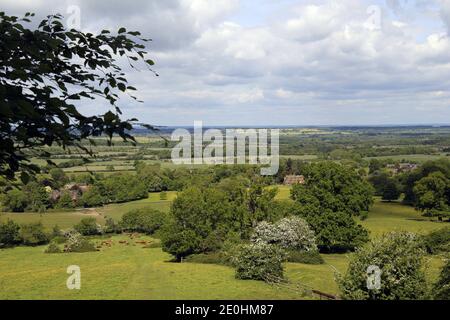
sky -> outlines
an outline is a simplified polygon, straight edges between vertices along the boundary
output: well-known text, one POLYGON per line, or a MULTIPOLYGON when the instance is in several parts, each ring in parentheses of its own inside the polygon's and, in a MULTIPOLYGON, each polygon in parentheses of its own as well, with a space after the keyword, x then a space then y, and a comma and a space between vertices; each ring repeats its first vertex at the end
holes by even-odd
MULTIPOLYGON (((264 0, 98 0, 94 1, 82 0, 0 0, 0 10, 9 14, 20 15, 28 11, 35 12, 39 18, 52 13, 64 14, 66 23, 73 22, 73 8, 79 9, 80 27, 82 31, 98 32, 104 29, 117 30, 121 25, 130 30, 139 30, 144 36, 154 39, 147 47, 155 64, 154 68, 160 76, 156 78, 152 73, 124 68, 130 83, 138 89, 137 96, 145 102, 138 103, 126 98, 119 103, 126 117, 136 117, 142 122, 158 125, 192 125, 194 121, 202 121, 206 125, 343 125, 450 124, 450 0, 342 0, 336 1, 264 0)), ((80 101, 80 110, 87 114, 104 112, 108 105, 97 99, 96 102, 80 101)))

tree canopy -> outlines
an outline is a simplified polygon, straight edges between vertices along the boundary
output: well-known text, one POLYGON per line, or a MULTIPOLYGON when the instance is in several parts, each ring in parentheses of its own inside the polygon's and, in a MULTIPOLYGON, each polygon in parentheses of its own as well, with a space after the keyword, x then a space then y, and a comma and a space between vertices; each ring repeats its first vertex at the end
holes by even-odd
POLYGON ((16 172, 20 171, 22 181, 28 181, 29 172, 35 172, 40 169, 27 161, 31 153, 48 156, 41 147, 56 144, 65 148, 75 148, 85 153, 90 153, 90 149, 79 142, 84 139, 94 136, 107 135, 110 139, 115 133, 127 141, 134 141, 128 130, 132 129, 132 125, 137 119, 122 120, 118 102, 120 93, 125 93, 137 100, 130 92, 137 89, 130 86, 119 63, 119 58, 123 56, 132 68, 137 68, 139 60, 149 70, 155 62, 148 58, 145 43, 151 39, 142 38, 138 31, 128 31, 122 27, 113 35, 107 29, 96 35, 71 29, 67 30, 61 21, 62 15, 50 15, 39 23, 35 30, 25 26, 35 14, 26 13, 24 17, 20 18, 0 12, 0 175, 13 179, 16 172), (80 113, 75 102, 84 99, 94 99, 98 97, 104 99, 110 104, 112 110, 100 115, 87 116, 80 113))

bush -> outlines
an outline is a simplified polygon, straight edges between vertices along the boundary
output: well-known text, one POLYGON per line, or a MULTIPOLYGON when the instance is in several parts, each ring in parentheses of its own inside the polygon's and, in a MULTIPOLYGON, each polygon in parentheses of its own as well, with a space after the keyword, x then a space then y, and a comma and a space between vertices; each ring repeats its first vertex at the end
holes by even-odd
POLYGON ((20 236, 19 229, 20 231, 20 226, 12 220, 8 219, 8 221, 4 223, 0 223, 0 247, 12 246, 20 242, 20 236))
POLYGON ((285 252, 277 246, 264 243, 255 243, 253 244, 245 245, 241 246, 233 262, 236 269, 236 278, 241 279, 248 279, 268 281, 276 281, 283 278, 283 268, 282 263, 285 259, 285 252))
POLYGON ((49 239, 48 235, 44 232, 44 228, 41 222, 38 223, 33 223, 21 225, 20 230, 20 237, 23 243, 23 244, 31 246, 39 245, 43 244, 48 243, 49 239))
POLYGON ((323 264, 324 262, 323 258, 322 257, 319 253, 318 251, 288 251, 287 254, 287 260, 288 262, 297 263, 310 264, 314 265, 323 264))
POLYGON ((110 217, 105 217, 105 221, 104 232, 107 233, 119 233, 122 231, 119 225, 110 217))
POLYGON ((65 234, 67 241, 64 247, 64 252, 75 252, 79 253, 86 252, 96 251, 96 249, 95 245, 86 239, 83 238, 81 234, 74 230, 70 231, 65 234))
POLYGON ((152 234, 163 226, 166 220, 166 214, 157 210, 150 208, 143 208, 130 211, 124 214, 119 224, 122 229, 128 231, 142 232, 148 234, 152 234))
POLYGON ((102 191, 100 187, 94 184, 89 189, 85 191, 80 199, 81 204, 85 207, 97 207, 103 205, 107 200, 102 193, 102 191))
POLYGON ((366 246, 357 250, 351 260, 345 276, 338 278, 338 283, 342 294, 342 298, 352 300, 389 300, 422 299, 427 297, 427 288, 425 275, 422 268, 422 263, 424 252, 419 241, 414 234, 403 232, 398 233, 394 232, 383 235, 381 238, 373 240, 366 246), (369 266, 375 266, 379 268, 381 272, 381 285, 379 289, 368 289, 367 283, 369 266))
POLYGON ((88 217, 90 218, 83 218, 78 224, 74 226, 74 229, 82 235, 87 236, 101 234, 101 228, 97 223, 96 219, 92 217, 88 217))
POLYGON ((56 243, 52 241, 47 248, 46 247, 45 253, 61 253, 62 251, 56 243))
POLYGON ((434 299, 439 300, 450 300, 450 259, 447 259, 445 264, 440 274, 440 276, 437 282, 434 286, 433 295, 434 295, 434 299))
POLYGON ((160 194, 160 200, 167 200, 167 192, 163 191, 161 191, 160 194))
POLYGON ((444 252, 450 252, 450 227, 446 227, 441 229, 430 232, 428 235, 423 236, 424 245, 428 253, 433 254, 444 252))
POLYGON ((252 241, 257 243, 261 242, 269 244, 275 244, 280 246, 281 248, 286 249, 302 251, 313 251, 317 250, 314 233, 310 228, 306 221, 298 217, 290 217, 288 218, 284 218, 275 224, 271 224, 264 222, 259 223, 256 228, 252 237, 252 241))
POLYGON ((2 197, 1 201, 5 211, 20 212, 22 212, 27 208, 28 204, 28 199, 26 195, 23 191, 15 189, 12 189, 2 196, 2 197))

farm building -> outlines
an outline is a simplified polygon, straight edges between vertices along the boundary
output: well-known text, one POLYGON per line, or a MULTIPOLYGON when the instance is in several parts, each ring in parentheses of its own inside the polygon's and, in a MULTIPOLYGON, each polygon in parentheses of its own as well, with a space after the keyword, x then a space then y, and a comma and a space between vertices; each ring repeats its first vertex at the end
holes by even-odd
POLYGON ((303 184, 305 183, 304 176, 302 175, 288 175, 284 177, 284 179, 283 184, 286 185, 303 184))

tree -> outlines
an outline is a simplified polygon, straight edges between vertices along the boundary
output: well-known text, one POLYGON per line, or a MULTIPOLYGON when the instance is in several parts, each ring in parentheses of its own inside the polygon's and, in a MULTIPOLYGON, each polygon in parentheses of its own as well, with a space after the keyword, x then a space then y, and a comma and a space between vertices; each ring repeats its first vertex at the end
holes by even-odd
POLYGON ((414 191, 416 199, 416 208, 429 216, 450 217, 450 179, 446 178, 442 172, 434 172, 417 182, 414 188, 414 191))
POLYGON ((158 230, 163 226, 167 219, 167 214, 149 207, 147 208, 136 209, 128 212, 123 215, 119 224, 122 229, 129 231, 143 232, 148 234, 152 234, 158 230))
POLYGON ((433 293, 434 291, 434 298, 438 300, 450 300, 450 259, 447 259, 445 264, 440 274, 438 281, 435 283, 433 293))
POLYGON ((99 226, 97 223, 96 219, 92 217, 88 217, 90 218, 83 218, 79 223, 74 226, 74 229, 82 235, 87 236, 92 235, 96 235, 101 233, 99 226))
POLYGON ((352 216, 351 217, 348 213, 327 211, 321 214, 310 214, 305 217, 308 223, 310 224, 316 235, 317 243, 318 247, 321 252, 342 252, 351 251, 361 246, 369 240, 368 233, 366 229, 356 223, 352 216))
POLYGON ((285 252, 278 246, 265 243, 255 243, 253 244, 241 246, 233 260, 233 263, 236 268, 236 278, 241 279, 246 279, 261 280, 271 282, 282 280, 283 276, 283 267, 282 262, 286 260, 285 252))
POLYGON ((380 196, 382 196, 384 191, 385 187, 390 179, 390 174, 384 171, 380 172, 377 172, 371 175, 368 180, 370 182, 374 189, 375 193, 375 195, 380 196))
POLYGON ((9 190, 6 194, 2 195, 1 201, 4 208, 9 211, 16 212, 23 212, 26 208, 28 205, 28 199, 26 195, 23 191, 15 189, 11 189, 13 190, 9 190))
POLYGON ((426 279, 423 270, 423 258, 424 252, 419 241, 414 234, 402 232, 398 233, 393 232, 383 235, 381 238, 373 240, 366 246, 357 250, 351 260, 346 274, 338 279, 338 283, 344 299, 355 300, 390 300, 421 299, 426 298, 428 289, 426 279), (367 285, 370 269, 369 267, 378 269, 380 278, 379 288, 374 282, 372 287, 367 285))
POLYGON ((298 217, 294 217, 284 218, 274 224, 271 224, 264 221, 259 223, 256 227, 252 236, 252 241, 256 243, 264 243, 277 245, 286 250, 309 251, 317 251, 316 241, 314 233, 310 228, 306 221, 298 217))
POLYGON ((129 85, 119 64, 118 57, 125 57, 134 68, 135 61, 141 61, 148 68, 155 63, 147 58, 144 43, 150 40, 141 37, 139 32, 120 28, 115 36, 105 29, 98 35, 65 28, 61 22, 62 16, 53 14, 40 22, 35 30, 23 26, 35 15, 28 13, 22 19, 0 12, 0 42, 2 46, 0 53, 0 146, 0 175, 13 179, 16 171, 21 171, 22 181, 26 183, 29 177, 28 173, 40 171, 38 166, 29 163, 27 159, 34 154, 49 157, 48 153, 41 148, 55 143, 65 148, 76 148, 91 155, 91 150, 81 144, 81 140, 93 136, 107 135, 110 143, 113 135, 117 134, 125 140, 134 141, 129 132, 135 119, 122 121, 120 108, 117 104, 120 92, 128 93, 136 89, 129 85), (110 103, 112 110, 98 116, 83 116, 72 102, 82 99, 94 99, 99 96, 110 103))
POLYGON ((0 247, 10 246, 16 244, 21 241, 20 240, 20 233, 19 235, 20 226, 12 220, 8 219, 5 223, 0 223, 0 247))
POLYGON ((65 185, 68 181, 69 180, 64 171, 60 168, 54 168, 50 169, 49 173, 53 181, 53 183, 55 187, 59 188, 65 185))
POLYGON ((80 199, 80 202, 83 206, 88 207, 97 207, 102 205, 106 202, 106 198, 103 194, 101 186, 94 184, 89 187, 88 190, 85 191, 80 199))
POLYGON ((291 191, 291 197, 300 204, 307 205, 313 205, 320 211, 330 210, 336 212, 345 212, 352 215, 358 215, 363 211, 368 211, 373 202, 372 195, 372 189, 369 183, 365 181, 352 169, 333 162, 319 162, 321 163, 310 164, 304 167, 305 184, 300 184, 294 185, 291 191))
POLYGON ((56 205, 56 207, 61 208, 74 208, 75 206, 74 202, 70 193, 71 192, 66 191, 63 191, 60 196, 56 205))
POLYGON ((389 178, 391 179, 388 179, 383 189, 382 198, 382 200, 389 201, 394 201, 398 199, 400 197, 401 193, 399 185, 395 179, 389 178))
POLYGON ((44 232, 44 227, 40 221, 39 223, 35 223, 25 224, 21 225, 20 230, 20 237, 24 245, 34 246, 48 243, 49 239, 48 235, 44 232))
POLYGON ((34 181, 32 181, 24 186, 23 190, 27 197, 28 205, 27 209, 37 212, 43 212, 50 206, 50 202, 49 195, 47 191, 43 185, 34 181))

